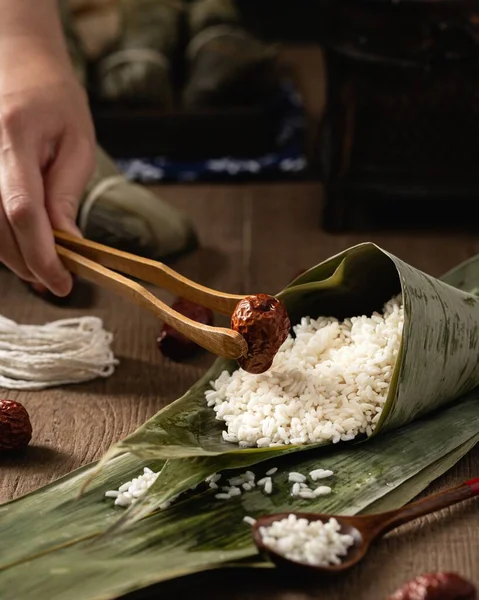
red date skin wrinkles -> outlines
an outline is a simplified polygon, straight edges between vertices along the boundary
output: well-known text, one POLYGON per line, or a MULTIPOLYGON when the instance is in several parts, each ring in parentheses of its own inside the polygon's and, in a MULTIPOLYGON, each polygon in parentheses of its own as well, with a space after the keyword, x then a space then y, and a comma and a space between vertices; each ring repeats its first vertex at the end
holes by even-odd
POLYGON ((431 573, 422 575, 407 583, 400 589, 387 599, 389 600, 476 600, 477 596, 476 589, 471 583, 455 573, 445 573, 431 573))
POLYGON ((248 346, 248 351, 246 355, 238 359, 239 366, 249 373, 258 374, 265 372, 271 367, 273 360, 279 349, 286 339, 290 331, 291 326, 289 317, 285 307, 277 298, 266 294, 258 294, 244 297, 237 305, 231 319, 231 328, 243 336, 248 346))
POLYGON ((32 436, 32 427, 28 413, 24 406, 19 402, 8 400, 0 400, 0 451, 4 451, 19 450, 25 448, 29 443, 32 436))

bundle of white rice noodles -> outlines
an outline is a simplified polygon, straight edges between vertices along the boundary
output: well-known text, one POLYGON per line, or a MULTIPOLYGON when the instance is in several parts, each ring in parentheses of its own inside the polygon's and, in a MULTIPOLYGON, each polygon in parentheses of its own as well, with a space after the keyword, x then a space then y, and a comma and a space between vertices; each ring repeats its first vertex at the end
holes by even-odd
POLYGON ((139 255, 154 259, 162 259, 194 248, 198 242, 194 226, 190 218, 182 211, 168 203, 143 185, 129 181, 120 171, 114 162, 101 148, 97 146, 96 157, 96 168, 92 178, 88 184, 81 202, 79 214, 79 227, 88 239, 139 255))

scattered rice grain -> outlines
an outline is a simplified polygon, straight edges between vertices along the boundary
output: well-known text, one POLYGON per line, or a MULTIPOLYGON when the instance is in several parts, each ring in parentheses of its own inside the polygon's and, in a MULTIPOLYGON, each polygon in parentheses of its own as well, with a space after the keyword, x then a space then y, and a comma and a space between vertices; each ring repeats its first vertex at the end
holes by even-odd
POLYGON ((332 470, 328 470, 319 468, 310 472, 309 475, 313 481, 314 481, 332 476, 334 474, 332 470))
POLYGON ((272 489, 273 489, 272 485, 272 481, 269 477, 264 486, 264 493, 269 495, 270 494, 272 493, 272 489))
POLYGON ((332 490, 331 487, 327 486, 319 486, 314 490, 314 494, 315 496, 328 495, 330 494, 332 490))
POLYGON ((294 472, 290 472, 288 476, 288 481, 296 483, 304 483, 306 480, 306 476, 300 473, 294 472))
POLYGON ((277 469, 279 468, 275 467, 270 469, 266 472, 266 476, 270 476, 274 474, 279 470, 277 469))

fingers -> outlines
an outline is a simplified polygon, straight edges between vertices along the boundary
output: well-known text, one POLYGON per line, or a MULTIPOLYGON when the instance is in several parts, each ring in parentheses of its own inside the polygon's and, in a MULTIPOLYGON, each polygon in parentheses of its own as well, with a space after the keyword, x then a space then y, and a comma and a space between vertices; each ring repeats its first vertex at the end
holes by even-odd
MULTIPOLYGON (((61 262, 56 252, 51 225, 45 208, 44 199, 43 181, 38 160, 34 148, 26 146, 18 135, 14 146, 4 144, 2 148, 0 179, 1 198, 4 212, 14 238, 17 247, 27 268, 36 280, 44 284, 55 294, 59 296, 69 295, 72 285, 72 278, 61 262)), ((17 256, 12 258, 13 262, 11 267, 16 272, 23 269, 17 256)))
POLYGON ((34 277, 26 265, 24 261, 12 232, 4 211, 2 203, 0 201, 0 261, 16 274, 17 276, 26 281, 35 281, 34 277))
POLYGON ((46 208, 53 228, 73 234, 82 236, 76 225, 76 221, 79 203, 82 195, 94 169, 94 143, 87 137, 76 138, 71 135, 64 137, 58 151, 56 158, 45 176, 45 184, 46 208))

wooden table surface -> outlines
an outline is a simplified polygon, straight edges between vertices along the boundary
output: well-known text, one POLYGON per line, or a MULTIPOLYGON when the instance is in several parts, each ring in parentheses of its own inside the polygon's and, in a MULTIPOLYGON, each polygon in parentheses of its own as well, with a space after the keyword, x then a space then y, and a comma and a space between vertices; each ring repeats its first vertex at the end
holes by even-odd
MULTIPOLYGON (((108 380, 38 392, 2 391, 2 396, 23 402, 32 416, 34 435, 30 449, 22 458, 0 460, 0 501, 6 501, 26 493, 100 457, 110 445, 130 433, 167 403, 178 397, 196 381, 214 358, 206 354, 184 364, 174 364, 162 357, 154 344, 160 326, 152 316, 106 292, 86 287, 69 308, 55 307, 29 294, 23 285, 5 270, 0 270, 1 314, 22 323, 41 323, 68 316, 90 314, 99 316, 115 337, 115 352, 122 362, 117 372, 108 380)), ((479 242, 473 236, 459 233, 398 232, 364 233, 333 236, 325 234, 320 227, 321 187, 316 183, 227 186, 163 186, 161 196, 188 212, 195 221, 201 237, 201 248, 173 264, 180 272, 202 283, 233 293, 278 292, 300 269, 308 267, 358 242, 371 240, 431 275, 439 275, 479 251, 479 242)), ((254 574, 228 571, 203 574, 165 583, 128 597, 132 600, 160 597, 174 599, 189 597, 201 590, 209 599, 252 600, 305 600, 315 598, 330 600, 381 600, 406 580, 426 571, 453 570, 469 578, 479 587, 479 512, 473 500, 401 529, 379 543, 362 567, 334 583, 317 585, 278 578, 276 572, 254 574)), ((476 448, 446 475, 435 482, 428 491, 455 484, 479 474, 479 448, 476 448)), ((160 297, 169 300, 168 294, 159 293, 160 297)))

